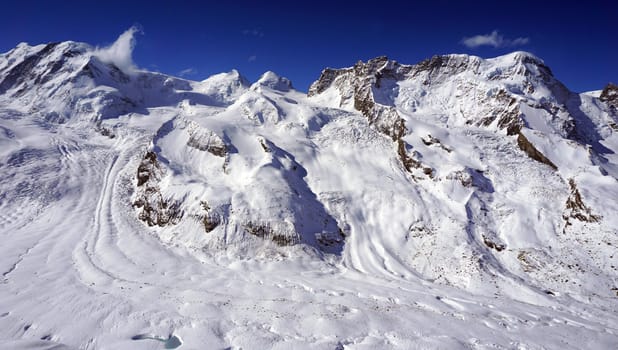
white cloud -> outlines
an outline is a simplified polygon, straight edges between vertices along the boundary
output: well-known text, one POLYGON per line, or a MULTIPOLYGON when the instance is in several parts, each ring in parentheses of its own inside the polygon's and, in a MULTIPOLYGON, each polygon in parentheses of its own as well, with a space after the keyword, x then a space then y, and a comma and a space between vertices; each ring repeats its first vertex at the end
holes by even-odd
POLYGON ((135 26, 133 26, 120 35, 114 43, 106 47, 96 49, 94 53, 102 62, 113 64, 125 72, 131 72, 137 69, 132 59, 132 52, 135 46, 135 34, 141 31, 135 26))
POLYGON ((256 61, 257 57, 256 55, 252 55, 248 57, 248 62, 252 62, 256 61))
POLYGON ((521 38, 517 38, 511 41, 510 45, 513 46, 525 45, 529 43, 529 38, 525 37, 519 37, 521 38))
POLYGON ((197 72, 198 71, 194 68, 186 68, 188 69, 181 70, 178 74, 178 76, 183 77, 190 75, 196 74, 197 72))
POLYGON ((527 44, 529 42, 529 38, 524 37, 520 37, 515 39, 507 39, 496 30, 493 30, 490 34, 478 35, 470 37, 464 37, 461 41, 461 43, 469 48, 476 48, 482 46, 491 46, 495 48, 504 47, 518 46, 527 44))

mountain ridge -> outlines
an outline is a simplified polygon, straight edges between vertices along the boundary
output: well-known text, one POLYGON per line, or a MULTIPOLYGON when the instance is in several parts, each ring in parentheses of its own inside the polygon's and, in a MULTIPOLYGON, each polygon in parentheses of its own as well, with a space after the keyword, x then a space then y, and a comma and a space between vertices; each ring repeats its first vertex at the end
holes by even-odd
MULTIPOLYGON (((48 312, 59 306, 54 301, 74 298, 89 306, 88 293, 126 297, 111 285, 160 291, 177 283, 200 295, 189 283, 202 276, 217 296, 238 293, 225 289, 232 284, 238 291, 271 279, 296 290, 273 291, 327 304, 337 293, 318 300, 312 293, 338 281, 354 291, 350 300, 363 299, 363 287, 404 300, 406 294, 394 290, 411 288, 421 294, 432 291, 499 302, 504 306, 511 302, 552 313, 572 307, 579 316, 588 310, 591 335, 606 321, 600 341, 615 340, 617 271, 614 252, 618 242, 618 135, 615 85, 608 84, 598 95, 574 93, 561 83, 539 57, 520 51, 490 59, 458 54, 434 56, 411 66, 381 56, 340 69, 325 68, 306 94, 295 90, 290 80, 268 71, 252 84, 236 70, 196 81, 140 70, 127 71, 96 57, 97 48, 84 44, 68 42, 33 46, 22 44, 0 57, 0 232, 16 240, 15 249, 4 247, 3 275, 15 292, 30 280, 19 263, 26 257, 43 270, 49 261, 52 276, 68 270, 58 281, 85 288, 62 292, 59 284, 45 290, 58 292, 48 312), (33 256, 28 247, 49 247, 33 256), (252 271, 246 276, 235 272, 252 271)), ((484 327, 477 315, 488 309, 484 306, 474 311, 456 306, 446 313, 464 312, 478 330, 484 327)), ((567 323, 551 331, 579 345, 578 333, 566 334, 567 323)), ((257 288, 246 300, 271 300, 257 288)), ((497 331, 501 344, 516 337, 506 331, 497 331)), ((432 296, 431 306, 445 312, 439 298, 432 296)), ((19 300, 19 305, 38 305, 36 299, 19 300)), ((535 337, 530 344, 556 345, 535 337)), ((470 341, 461 334, 455 339, 465 345, 470 341)), ((44 323, 52 327, 57 320, 49 316, 44 323)), ((226 318, 237 314, 223 306, 226 318)), ((41 288, 52 282, 37 280, 41 288)), ((379 309, 388 307, 380 298, 379 309)))

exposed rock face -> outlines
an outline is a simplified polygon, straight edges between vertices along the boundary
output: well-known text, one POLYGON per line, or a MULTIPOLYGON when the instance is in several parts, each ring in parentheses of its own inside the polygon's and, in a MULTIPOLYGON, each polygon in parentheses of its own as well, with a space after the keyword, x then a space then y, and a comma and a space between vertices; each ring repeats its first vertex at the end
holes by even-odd
POLYGON ((157 160, 156 154, 152 151, 148 151, 144 156, 143 160, 140 164, 137 170, 137 186, 139 187, 144 185, 144 184, 152 179, 154 183, 160 180, 160 173, 159 166, 157 160))
POLYGON ((247 222, 244 226, 245 230, 250 234, 257 237, 270 240, 280 246, 287 246, 299 243, 300 241, 299 235, 290 228, 283 225, 273 225, 269 223, 261 223, 247 222))
POLYGON ((601 217, 593 214, 591 209, 584 204, 582 197, 576 185, 575 180, 571 178, 568 180, 569 186, 571 191, 566 203, 566 212, 563 217, 566 223, 566 227, 571 225, 571 219, 580 220, 578 221, 592 223, 601 221, 601 217))
MULTIPOLYGON (((362 113, 376 129, 393 140, 402 165, 409 173, 418 168, 431 177, 434 170, 412 155, 412 147, 404 140, 411 130, 410 118, 400 112, 414 114, 426 99, 431 103, 432 112, 438 111, 450 116, 457 108, 466 125, 505 130, 507 135, 518 135, 517 145, 532 158, 556 169, 555 165, 521 134, 522 128, 529 127, 529 110, 540 110, 548 116, 550 124, 565 136, 582 143, 594 142, 594 136, 586 135, 581 124, 590 123, 584 118, 572 114, 581 114, 573 102, 573 94, 561 83, 555 79, 550 69, 538 58, 523 51, 508 55, 508 60, 492 62, 468 55, 448 55, 434 56, 415 65, 403 65, 384 56, 358 63, 350 68, 323 70, 319 79, 311 85, 308 96, 317 96, 332 88, 336 89, 340 98, 338 107, 352 108, 362 113), (405 90, 407 106, 398 104, 402 87, 414 87, 412 96, 405 90), (433 102, 432 93, 444 94, 444 88, 455 97, 433 102), (489 83, 485 89, 474 80, 486 79, 489 83), (460 101, 474 101, 465 104, 460 101), (456 84, 456 91, 451 90, 456 84), (551 94, 545 97, 548 90, 551 94), (444 103, 438 106, 435 102, 444 103)), ((608 86, 604 92, 602 100, 613 101, 615 95, 613 86, 608 86)), ((461 122, 449 119, 447 123, 460 124, 461 122)))
POLYGON ((614 108, 618 108, 618 85, 612 84, 614 83, 609 83, 602 91, 602 92, 599 98, 602 101, 606 103, 610 106, 614 108))
POLYGON ((216 213, 211 211, 211 208, 206 201, 201 201, 201 205, 202 209, 205 213, 203 215, 202 219, 201 219, 206 233, 212 232, 216 228, 220 225, 222 220, 220 215, 216 213))
POLYGON ((607 123, 613 130, 618 132, 618 85, 612 84, 614 83, 609 83, 604 89, 600 95, 599 100, 606 103, 609 108, 609 112, 611 120, 607 123))
POLYGON ((210 213, 206 213, 203 218, 202 220, 204 225, 204 228, 207 233, 212 231, 221 224, 221 219, 218 215, 210 213))
POLYGON ((431 176, 433 169, 426 167, 407 152, 411 147, 402 139, 408 132, 405 121, 399 114, 391 101, 379 99, 374 96, 374 91, 380 88, 384 82, 390 83, 407 79, 408 75, 414 66, 404 65, 388 59, 385 55, 365 62, 360 61, 352 68, 336 70, 326 68, 322 73, 320 79, 311 85, 307 96, 313 96, 319 94, 332 85, 336 87, 342 96, 340 106, 352 103, 353 108, 362 113, 368 120, 370 124, 375 126, 377 130, 389 137, 396 143, 397 153, 403 167, 410 173, 414 169, 422 169, 425 174, 431 176))
POLYGON ((506 129, 508 135, 515 135, 519 133, 524 124, 523 120, 522 120, 518 102, 516 98, 507 93, 506 91, 501 89, 495 96, 494 98, 497 103, 503 105, 503 109, 498 111, 490 116, 483 118, 478 124, 485 126, 489 126, 497 119, 497 126, 501 129, 506 129))
POLYGON ((506 245, 501 243, 496 243, 487 237, 483 236, 483 241, 486 246, 499 252, 503 251, 506 247, 506 245))
POLYGON ((535 148, 533 144, 520 132, 517 139, 517 143, 520 149, 526 153, 529 157, 539 162, 549 165, 552 169, 557 170, 557 166, 551 162, 548 158, 535 148))
POLYGON ((176 223, 182 218, 182 212, 180 208, 180 203, 168 198, 164 198, 159 187, 159 181, 161 180, 162 172, 155 153, 149 150, 145 155, 137 170, 137 189, 133 203, 133 207, 138 208, 138 218, 146 223, 150 226, 163 226, 176 223))
POLYGON ((220 157, 224 157, 227 155, 228 151, 226 144, 218 135, 211 131, 199 126, 197 123, 191 122, 193 123, 188 123, 188 128, 189 138, 187 142, 187 146, 197 149, 201 151, 206 151, 212 154, 220 157))
POLYGON ((449 153, 453 151, 448 147, 446 146, 438 139, 437 139, 430 134, 420 140, 427 146, 431 146, 434 145, 439 147, 445 151, 449 153))

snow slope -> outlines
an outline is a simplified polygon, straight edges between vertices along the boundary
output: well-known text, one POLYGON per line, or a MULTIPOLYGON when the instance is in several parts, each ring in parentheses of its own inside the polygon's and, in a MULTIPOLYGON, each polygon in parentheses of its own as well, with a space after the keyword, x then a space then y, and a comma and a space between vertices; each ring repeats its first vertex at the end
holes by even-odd
POLYGON ((410 66, 381 57, 343 69, 325 69, 306 95, 294 89, 289 80, 269 71, 252 85, 235 70, 197 82, 139 70, 127 70, 100 59, 97 50, 85 44, 66 42, 34 46, 22 44, 0 57, 0 257, 0 347, 48 349, 275 348, 358 349, 614 348, 618 342, 617 291, 618 201, 618 103, 613 85, 597 94, 571 93, 536 56, 521 51, 488 60, 466 55, 437 56, 410 66))

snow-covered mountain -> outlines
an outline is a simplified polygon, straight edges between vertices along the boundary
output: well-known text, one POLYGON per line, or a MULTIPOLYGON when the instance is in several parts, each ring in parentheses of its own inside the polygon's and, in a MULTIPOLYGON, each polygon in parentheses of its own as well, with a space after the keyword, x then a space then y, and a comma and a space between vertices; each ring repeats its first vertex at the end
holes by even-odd
POLYGON ((465 55, 438 56, 407 66, 383 56, 342 69, 325 69, 306 94, 294 89, 290 80, 268 71, 253 85, 235 71, 219 74, 200 82, 119 66, 97 49, 82 43, 65 42, 34 46, 22 44, 0 57, 0 218, 2 287, 0 291, 0 344, 5 347, 130 348, 284 348, 608 348, 618 343, 618 257, 618 87, 610 83, 602 92, 577 94, 558 81, 542 60, 524 51, 490 59, 465 55))

